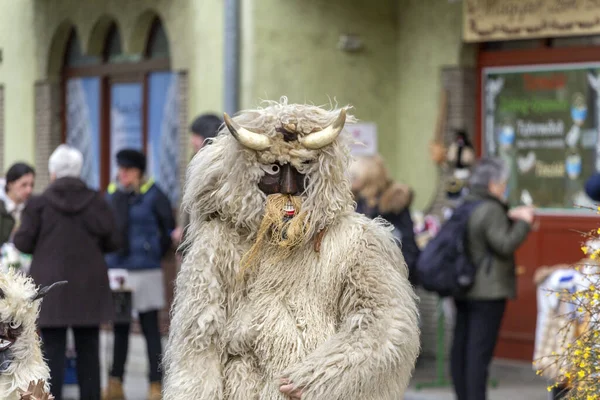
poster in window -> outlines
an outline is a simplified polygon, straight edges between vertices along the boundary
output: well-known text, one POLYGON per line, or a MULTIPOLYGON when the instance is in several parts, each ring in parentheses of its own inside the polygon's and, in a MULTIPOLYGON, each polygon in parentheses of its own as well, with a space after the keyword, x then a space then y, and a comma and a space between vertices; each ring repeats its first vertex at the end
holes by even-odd
POLYGON ((149 105, 148 120, 148 149, 149 171, 155 179, 158 186, 166 193, 173 205, 177 204, 180 195, 179 162, 180 145, 179 124, 178 78, 176 73, 166 72, 151 73, 148 80, 149 105))
POLYGON ((585 180, 599 168, 598 161, 600 99, 597 92, 600 88, 600 63, 542 66, 488 68, 483 70, 483 114, 484 150, 486 154, 503 158, 510 167, 510 176, 508 180, 508 200, 511 205, 516 205, 526 198, 531 199, 536 206, 545 209, 561 210, 590 205, 590 199, 585 195, 584 188, 585 180))
POLYGON ((99 122, 100 106, 99 102, 100 90, 100 79, 95 77, 68 79, 66 86, 66 143, 81 151, 83 155, 82 179, 90 188, 99 189, 100 185, 100 155, 99 122))
POLYGON ((116 161, 116 155, 120 150, 127 149, 133 149, 143 151, 142 112, 142 87, 141 83, 120 83, 111 85, 111 107, 110 114, 111 118, 110 122, 111 132, 110 145, 111 165, 111 179, 116 179, 117 168, 116 161))

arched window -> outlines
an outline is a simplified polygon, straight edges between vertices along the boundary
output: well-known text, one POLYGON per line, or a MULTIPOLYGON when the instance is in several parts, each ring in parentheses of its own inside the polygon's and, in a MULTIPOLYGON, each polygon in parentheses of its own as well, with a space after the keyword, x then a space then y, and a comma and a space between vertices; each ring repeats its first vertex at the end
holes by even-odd
POLYGON ((164 152, 177 152, 178 130, 172 127, 175 122, 169 123, 178 113, 176 91, 177 85, 176 74, 170 73, 169 43, 165 29, 159 18, 155 17, 149 27, 143 54, 124 54, 124 42, 116 22, 111 22, 106 30, 97 30, 105 33, 100 57, 87 55, 75 32, 71 34, 65 53, 63 68, 64 116, 63 140, 79 149, 84 155, 83 179, 93 188, 104 190, 116 176, 115 153, 125 147, 136 148, 145 152, 148 158, 148 170, 158 182, 164 182, 165 192, 174 193, 173 200, 177 201, 178 191, 178 170, 177 157, 166 157, 173 160, 165 161, 164 152))

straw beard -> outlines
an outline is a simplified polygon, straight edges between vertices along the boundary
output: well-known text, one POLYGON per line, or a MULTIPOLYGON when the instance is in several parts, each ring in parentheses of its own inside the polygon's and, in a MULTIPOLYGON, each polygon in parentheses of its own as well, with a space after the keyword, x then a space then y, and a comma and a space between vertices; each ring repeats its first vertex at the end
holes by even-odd
POLYGON ((258 231, 255 243, 243 257, 241 261, 241 274, 250 268, 255 266, 258 255, 262 252, 265 247, 271 246, 276 248, 277 252, 271 252, 273 255, 269 257, 269 261, 277 261, 287 257, 293 249, 305 241, 308 229, 306 223, 306 214, 301 211, 302 197, 278 194, 268 196, 262 221, 258 231))

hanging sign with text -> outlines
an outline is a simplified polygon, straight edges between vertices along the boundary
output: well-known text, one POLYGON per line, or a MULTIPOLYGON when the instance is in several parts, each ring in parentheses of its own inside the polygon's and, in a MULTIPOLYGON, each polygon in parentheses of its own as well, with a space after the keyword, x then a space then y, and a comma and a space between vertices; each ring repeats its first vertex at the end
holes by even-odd
POLYGON ((354 156, 368 156, 377 154, 377 124, 370 122, 364 122, 350 125, 345 129, 350 133, 353 143, 351 145, 351 151, 354 156))
POLYGON ((463 5, 463 37, 465 41, 470 42, 512 40, 534 38, 600 34, 600 0, 503 0, 499 1, 481 0, 464 0, 463 5))

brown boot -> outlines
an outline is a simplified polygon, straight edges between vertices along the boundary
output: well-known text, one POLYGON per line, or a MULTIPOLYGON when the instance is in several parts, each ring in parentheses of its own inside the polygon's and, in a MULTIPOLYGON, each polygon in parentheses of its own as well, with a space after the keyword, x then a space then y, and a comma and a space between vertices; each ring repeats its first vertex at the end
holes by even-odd
POLYGON ((152 382, 154 383, 150 383, 150 389, 149 393, 148 400, 162 400, 162 394, 161 396, 162 389, 161 384, 157 382, 152 382))
POLYGON ((113 377, 109 377, 108 385, 103 394, 102 399, 105 400, 125 400, 125 397, 121 380, 113 377))

